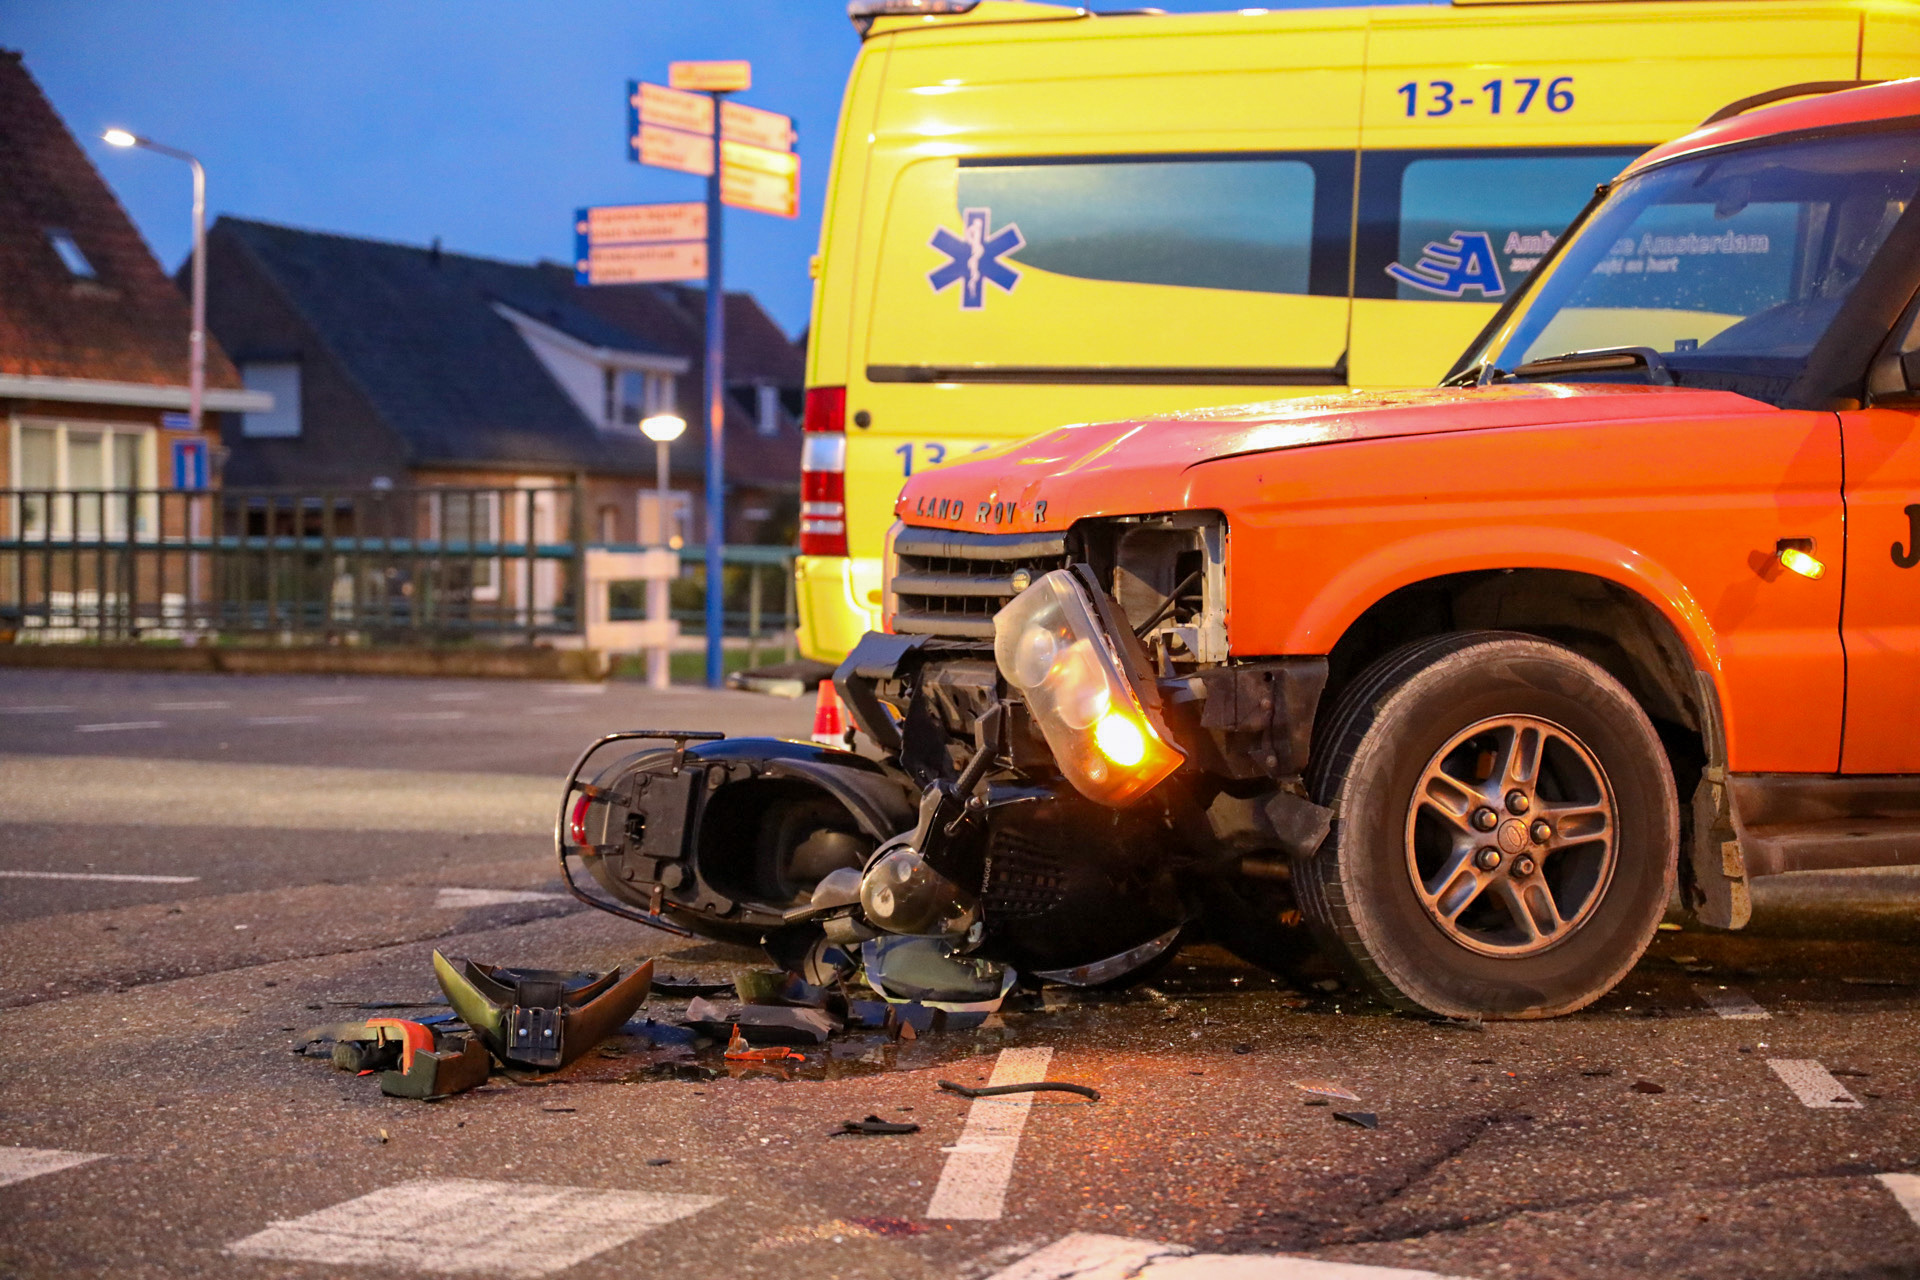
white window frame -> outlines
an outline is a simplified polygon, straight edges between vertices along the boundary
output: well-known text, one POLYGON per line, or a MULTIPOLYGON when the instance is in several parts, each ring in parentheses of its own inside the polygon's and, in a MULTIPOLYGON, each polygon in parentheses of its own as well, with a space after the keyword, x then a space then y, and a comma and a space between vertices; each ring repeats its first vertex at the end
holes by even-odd
MULTIPOLYGON (((54 433, 55 493, 72 493, 70 446, 73 434, 101 436, 104 488, 111 491, 158 490, 158 428, 146 424, 100 421, 10 417, 8 473, 12 489, 23 489, 23 431, 48 429, 54 433), (131 436, 139 439, 135 462, 139 475, 123 478, 114 473, 117 452, 110 441, 112 436, 131 436)), ((28 500, 22 496, 7 515, 23 540, 126 541, 126 504, 116 501, 104 502, 105 510, 73 498, 54 502, 51 514, 43 513, 37 531, 24 528, 28 500), (92 510, 93 521, 86 520, 88 510, 74 511, 81 506, 92 510)), ((157 494, 148 493, 138 499, 135 511, 134 540, 147 542, 159 540, 157 494)))
MULTIPOLYGON (((464 539, 468 530, 464 527, 457 530, 448 529, 443 539, 443 513, 445 500, 450 497, 459 497, 478 504, 482 515, 478 540, 498 545, 502 540, 500 492, 484 490, 465 490, 460 486, 445 486, 455 493, 430 492, 429 512, 430 538, 437 543, 456 537, 464 539)), ((443 556, 474 564, 479 575, 471 586, 471 598, 477 602, 496 602, 500 599, 501 563, 498 557, 485 557, 475 560, 467 556, 453 557, 443 551, 443 556)))

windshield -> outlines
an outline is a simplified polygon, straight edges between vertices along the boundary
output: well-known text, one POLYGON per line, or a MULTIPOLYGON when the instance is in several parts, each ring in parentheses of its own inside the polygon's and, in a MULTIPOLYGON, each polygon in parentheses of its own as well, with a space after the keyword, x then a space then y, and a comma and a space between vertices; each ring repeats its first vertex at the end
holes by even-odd
POLYGON ((1531 290, 1531 298, 1486 344, 1474 361, 1494 378, 1516 376, 1570 380, 1670 380, 1679 385, 1721 388, 1772 401, 1780 400, 1920 186, 1920 134, 1903 130, 1748 147, 1666 165, 1621 183, 1531 290), (1642 362, 1629 370, 1558 372, 1549 367, 1556 356, 1620 347, 1642 349, 1642 362))

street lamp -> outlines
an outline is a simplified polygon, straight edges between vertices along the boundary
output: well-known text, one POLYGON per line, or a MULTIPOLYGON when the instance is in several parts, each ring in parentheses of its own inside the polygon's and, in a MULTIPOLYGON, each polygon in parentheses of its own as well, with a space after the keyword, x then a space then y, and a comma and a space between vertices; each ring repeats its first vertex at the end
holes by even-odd
POLYGON ((686 426, 684 419, 672 413, 661 413, 645 417, 640 424, 641 432, 656 443, 658 507, 661 545, 670 545, 671 541, 668 529, 669 469, 669 445, 684 433, 686 426))
POLYGON ((189 385, 190 391, 189 415, 191 431, 197 433, 201 430, 204 393, 205 354, 205 174, 201 163, 190 153, 145 138, 120 128, 109 128, 101 135, 105 143, 118 148, 141 148, 184 161, 191 166, 193 178, 193 218, 194 228, 191 275, 191 309, 189 385))

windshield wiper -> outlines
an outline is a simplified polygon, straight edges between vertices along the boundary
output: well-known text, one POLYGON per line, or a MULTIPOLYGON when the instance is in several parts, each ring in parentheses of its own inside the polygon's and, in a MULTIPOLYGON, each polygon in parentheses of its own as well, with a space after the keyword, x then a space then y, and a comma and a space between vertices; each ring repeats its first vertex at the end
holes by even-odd
POLYGON ((1489 361, 1480 361, 1441 383, 1441 387, 1458 388, 1480 386, 1508 379, 1512 376, 1509 371, 1496 367, 1489 361))
POLYGON ((1510 376, 1521 378, 1592 372, 1607 372, 1643 367, 1651 384, 1672 386, 1674 381, 1664 358, 1652 348, 1639 345, 1574 351, 1517 365, 1510 376))

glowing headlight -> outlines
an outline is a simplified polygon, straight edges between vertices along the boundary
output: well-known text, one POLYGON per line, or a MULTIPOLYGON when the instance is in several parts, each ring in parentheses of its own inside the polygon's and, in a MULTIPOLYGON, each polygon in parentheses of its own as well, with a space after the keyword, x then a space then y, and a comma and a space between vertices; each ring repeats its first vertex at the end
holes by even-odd
POLYGON ((995 616, 995 655, 1000 672, 1026 702, 1064 775, 1089 799, 1115 806, 1126 804, 1170 775, 1184 759, 1142 700, 1127 672, 1127 664, 1089 589, 1068 570, 1055 570, 1038 579, 995 616))

